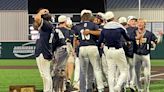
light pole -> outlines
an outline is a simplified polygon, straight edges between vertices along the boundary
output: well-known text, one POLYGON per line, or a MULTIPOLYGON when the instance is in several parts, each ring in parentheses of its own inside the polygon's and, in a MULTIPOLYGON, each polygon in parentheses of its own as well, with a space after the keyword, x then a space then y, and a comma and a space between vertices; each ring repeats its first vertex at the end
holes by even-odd
POLYGON ((141 15, 141 0, 137 1, 139 2, 139 7, 138 16, 140 19, 141 15))

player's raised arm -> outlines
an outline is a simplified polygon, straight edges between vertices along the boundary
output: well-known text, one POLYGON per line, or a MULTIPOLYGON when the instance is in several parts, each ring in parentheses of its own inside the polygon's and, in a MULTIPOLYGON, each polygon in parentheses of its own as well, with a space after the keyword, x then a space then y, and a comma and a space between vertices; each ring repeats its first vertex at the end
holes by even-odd
POLYGON ((41 16, 45 14, 48 14, 50 12, 46 9, 41 9, 36 15, 34 18, 34 26, 39 27, 41 24, 41 20, 42 20, 41 16))
POLYGON ((154 33, 152 33, 151 37, 151 41, 152 41, 156 44, 158 44, 160 42, 157 37, 156 37, 154 33))

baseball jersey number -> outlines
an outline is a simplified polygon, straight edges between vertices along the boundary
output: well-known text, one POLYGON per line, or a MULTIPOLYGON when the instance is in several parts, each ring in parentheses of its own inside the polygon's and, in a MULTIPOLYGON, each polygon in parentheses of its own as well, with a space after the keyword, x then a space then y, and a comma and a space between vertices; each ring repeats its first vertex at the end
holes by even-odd
POLYGON ((84 30, 83 28, 80 32, 82 37, 82 40, 90 40, 90 34, 86 35, 83 34, 84 30))

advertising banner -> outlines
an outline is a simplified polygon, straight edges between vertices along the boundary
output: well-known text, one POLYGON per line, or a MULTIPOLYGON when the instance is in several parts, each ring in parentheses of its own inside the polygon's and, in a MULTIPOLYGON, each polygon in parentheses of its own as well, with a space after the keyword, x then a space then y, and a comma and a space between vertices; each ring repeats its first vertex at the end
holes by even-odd
MULTIPOLYGON (((0 59, 25 59, 23 58, 28 59, 34 59, 35 57, 34 58, 35 48, 35 42, 31 42, 33 41, 29 42, 0 42, 0 59)), ((164 42, 160 42, 162 43, 159 43, 154 51, 151 51, 151 58, 158 59, 164 59, 164 53, 163 55, 164 49, 164 42)))
POLYGON ((8 58, 34 58, 35 48, 35 42, 0 42, 0 58, 5 58, 3 59, 8 58))

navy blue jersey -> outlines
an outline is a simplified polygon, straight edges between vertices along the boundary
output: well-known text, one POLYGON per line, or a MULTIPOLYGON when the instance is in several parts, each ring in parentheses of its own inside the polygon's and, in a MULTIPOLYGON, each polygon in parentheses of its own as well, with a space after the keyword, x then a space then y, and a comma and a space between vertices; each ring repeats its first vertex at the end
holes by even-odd
POLYGON ((100 32, 103 28, 103 25, 98 25, 99 27, 100 32))
MULTIPOLYGON (((98 49, 100 57, 102 57, 103 52, 104 54, 103 48, 98 47, 98 49)), ((97 25, 99 26, 99 30, 102 31, 103 27, 103 25, 97 25)), ((104 39, 103 44, 105 41, 104 39)), ((98 44, 98 39, 97 42, 98 44)))
POLYGON ((83 31, 86 29, 93 30, 98 30, 99 28, 99 26, 91 22, 87 21, 88 22, 82 22, 79 24, 75 25, 73 30, 75 30, 75 34, 78 38, 80 42, 80 46, 81 46, 96 45, 96 41, 98 38, 94 35, 91 34, 87 35, 83 35, 83 31))
POLYGON ((60 28, 59 28, 63 34, 65 38, 65 40, 64 38, 65 42, 69 42, 73 44, 74 32, 73 30, 70 30, 63 27, 62 27, 60 28))
POLYGON ((52 39, 52 52, 54 52, 57 48, 61 46, 66 45, 66 42, 70 42, 70 34, 69 30, 63 27, 58 27, 60 28, 56 28, 54 32, 54 35, 52 39))
MULTIPOLYGON (((133 58, 133 52, 134 54, 133 49, 133 45, 134 41, 126 41, 124 38, 123 43, 123 48, 125 52, 125 55, 129 57, 133 58)), ((138 28, 134 27, 128 27, 127 29, 127 33, 130 37, 131 36, 135 37, 136 35, 136 29, 138 28)))
POLYGON ((74 30, 69 30, 69 39, 72 45, 73 45, 74 34, 74 30))
POLYGON ((73 45, 74 32, 74 30, 70 30, 63 27, 61 28, 59 28, 62 32, 65 38, 65 42, 69 42, 73 45))
POLYGON ((115 22, 113 22, 109 23, 111 22, 107 23, 104 27, 104 28, 101 32, 99 39, 98 45, 99 47, 104 40, 105 38, 105 45, 109 47, 115 47, 117 49, 118 48, 122 48, 122 38, 121 40, 122 36, 127 40, 131 40, 132 41, 133 40, 134 42, 135 38, 136 37, 129 37, 126 33, 126 29, 123 28, 122 25, 115 22))
POLYGON ((136 43, 134 45, 134 53, 138 54, 139 55, 146 55, 150 53, 151 47, 151 41, 155 42, 156 44, 157 42, 157 37, 151 32, 146 30, 143 37, 140 41, 138 40, 136 40, 136 43))
POLYGON ((79 48, 81 47, 77 46, 75 49, 76 56, 79 57, 79 48))
POLYGON ((70 40, 70 35, 69 30, 63 27, 61 27, 57 29, 60 29, 63 34, 65 38, 64 37, 65 42, 67 39, 70 40))
POLYGON ((49 43, 50 36, 53 28, 53 25, 49 22, 45 20, 42 19, 41 24, 41 28, 39 30, 40 37, 41 38, 37 39, 36 43, 35 56, 37 57, 42 53, 44 58, 47 59, 52 59, 51 49, 49 43))
MULTIPOLYGON (((77 25, 80 25, 78 24, 77 24, 73 26, 72 29, 72 30, 74 37, 76 37, 77 40, 79 40, 79 37, 75 35, 75 33, 77 25)), ((75 46, 75 52, 77 57, 79 57, 79 46, 75 46)), ((73 37, 73 39, 74 39, 74 38, 73 37)))

